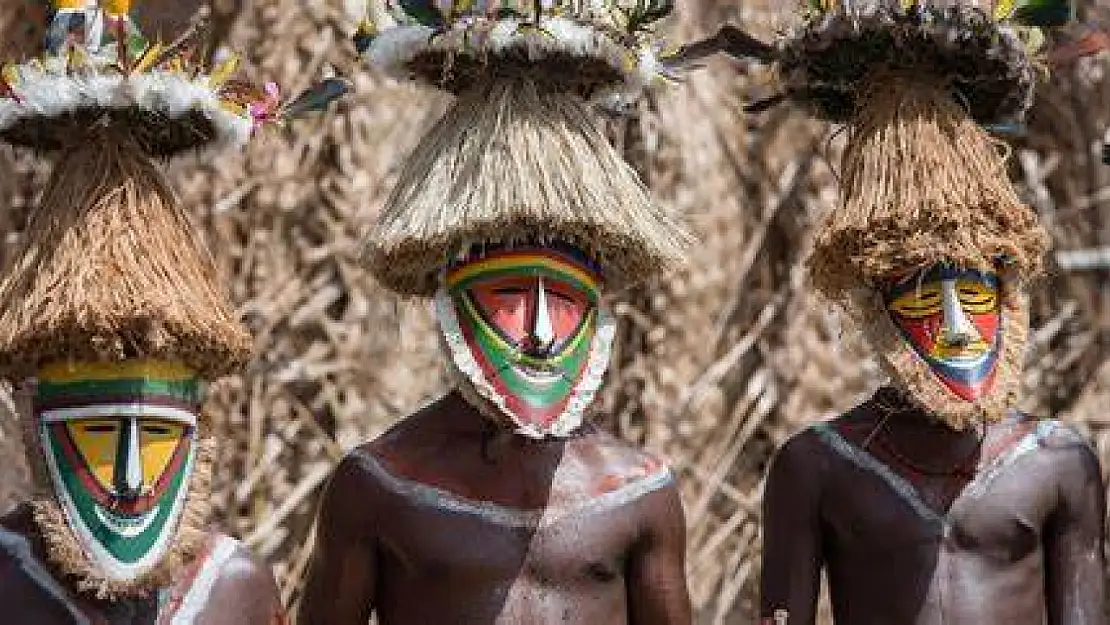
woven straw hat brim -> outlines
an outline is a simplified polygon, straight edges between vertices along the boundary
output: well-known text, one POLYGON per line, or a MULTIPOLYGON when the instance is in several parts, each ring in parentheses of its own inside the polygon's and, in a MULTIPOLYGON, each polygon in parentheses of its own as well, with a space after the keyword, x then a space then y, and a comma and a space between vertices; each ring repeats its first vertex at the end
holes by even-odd
POLYGON ((1025 45, 1010 27, 996 21, 976 6, 929 6, 904 9, 899 2, 896 6, 872 5, 864 9, 834 9, 812 18, 782 41, 779 67, 784 86, 792 98, 807 103, 818 117, 834 122, 850 121, 868 77, 879 70, 902 71, 933 75, 946 81, 978 123, 999 123, 1020 119, 1031 105, 1036 77, 1025 45))
POLYGON ((603 134, 588 103, 575 94, 551 90, 524 77, 512 80, 497 80, 464 94, 423 138, 407 161, 396 186, 366 244, 364 255, 372 271, 386 287, 407 295, 431 296, 437 288, 442 269, 456 254, 478 244, 558 240, 577 246, 600 263, 607 289, 620 289, 668 272, 682 261, 691 237, 681 224, 652 200, 641 180, 603 134))

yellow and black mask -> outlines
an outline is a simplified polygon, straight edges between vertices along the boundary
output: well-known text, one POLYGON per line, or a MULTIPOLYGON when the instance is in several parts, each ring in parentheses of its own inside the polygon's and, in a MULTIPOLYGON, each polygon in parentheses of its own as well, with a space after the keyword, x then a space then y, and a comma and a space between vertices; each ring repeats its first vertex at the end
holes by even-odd
POLYGON ((149 361, 133 361, 118 363, 61 363, 44 367, 39 372, 34 399, 35 428, 55 498, 72 533, 90 561, 108 578, 121 582, 138 578, 157 565, 172 543, 185 503, 197 453, 197 417, 200 401, 200 384, 195 372, 179 364, 149 361))

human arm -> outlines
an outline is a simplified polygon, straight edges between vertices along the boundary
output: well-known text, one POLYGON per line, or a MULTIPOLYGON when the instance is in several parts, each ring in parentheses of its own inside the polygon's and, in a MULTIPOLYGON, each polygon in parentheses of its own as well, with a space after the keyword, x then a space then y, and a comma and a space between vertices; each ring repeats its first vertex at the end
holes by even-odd
POLYGON ((685 578, 685 521, 681 503, 675 485, 672 483, 644 499, 645 520, 644 531, 630 555, 626 573, 629 621, 630 625, 688 625, 691 621, 691 606, 685 578))
POLYGON ((1085 442, 1075 440, 1068 442, 1049 442, 1055 445, 1053 466, 1058 473, 1058 504, 1048 520, 1044 533, 1045 590, 1049 625, 1089 625, 1105 623, 1105 571, 1104 544, 1105 492, 1097 457, 1085 442))
POLYGON ((762 623, 775 623, 776 612, 785 611, 790 625, 810 625, 814 623, 823 560, 819 509, 820 497, 818 461, 820 450, 814 449, 818 442, 810 432, 804 432, 787 442, 775 456, 766 480, 764 494, 761 611, 762 623))
POLYGON ((234 552, 221 567, 218 580, 213 587, 204 611, 204 619, 198 622, 207 625, 281 625, 287 622, 273 574, 269 567, 244 546, 237 545, 234 552))
POLYGON ((337 468, 326 489, 321 503, 316 526, 316 536, 312 559, 298 613, 297 625, 366 625, 374 608, 378 566, 376 526, 373 513, 375 502, 367 498, 366 479, 355 451, 343 460, 337 468))

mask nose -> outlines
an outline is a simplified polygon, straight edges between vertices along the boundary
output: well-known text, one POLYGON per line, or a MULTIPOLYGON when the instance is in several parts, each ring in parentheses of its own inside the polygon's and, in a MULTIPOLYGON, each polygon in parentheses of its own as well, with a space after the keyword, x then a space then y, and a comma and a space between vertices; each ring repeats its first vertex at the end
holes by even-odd
POLYGON ((137 498, 142 494, 143 486, 143 471, 139 435, 139 424, 137 418, 127 418, 121 423, 122 429, 116 456, 116 461, 113 474, 114 487, 121 497, 129 499, 137 498))
POLYGON ((979 338, 977 330, 964 312, 960 304, 958 294, 956 289, 955 280, 947 279, 942 281, 943 325, 941 339, 945 344, 955 347, 966 347, 979 338))
POLYGON ((548 307, 546 291, 542 276, 537 281, 535 305, 532 323, 522 348, 528 355, 537 356, 544 356, 548 354, 556 338, 548 307))

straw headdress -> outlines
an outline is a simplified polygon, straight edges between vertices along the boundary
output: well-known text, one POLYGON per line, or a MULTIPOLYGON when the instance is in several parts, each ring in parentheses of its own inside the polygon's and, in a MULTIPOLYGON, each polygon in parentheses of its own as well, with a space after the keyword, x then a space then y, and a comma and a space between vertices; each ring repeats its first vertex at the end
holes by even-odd
MULTIPOLYGON (((245 142, 259 124, 276 120, 275 88, 261 89, 231 79, 238 60, 229 57, 212 67, 205 67, 200 47, 206 38, 199 23, 170 45, 146 40, 128 16, 131 0, 56 0, 41 57, 4 65, 0 74, 0 140, 56 157, 53 172, 25 231, 22 245, 0 279, 0 376, 17 383, 36 376, 46 364, 83 362, 168 361, 209 380, 234 371, 250 357, 251 340, 223 290, 214 261, 154 159, 193 150, 245 142)), ((156 563, 132 580, 107 576, 70 528, 72 521, 44 468, 46 459, 35 419, 24 419, 29 454, 40 490, 31 503, 50 559, 78 588, 105 598, 144 596, 168 583, 203 546, 208 533, 212 452, 215 443, 205 418, 198 419, 196 450, 183 507, 169 547, 156 563)))
POLYGON ((848 123, 848 139, 841 170, 841 204, 818 229, 811 265, 814 286, 834 299, 844 299, 851 288, 875 286, 877 280, 943 261, 962 266, 988 268, 1003 260, 1014 278, 1027 279, 1039 273, 1048 240, 1034 213, 1020 201, 1007 178, 1003 148, 984 127, 1020 123, 1032 102, 1038 49, 1045 42, 1044 29, 1069 22, 1074 10, 1067 0, 807 0, 798 24, 774 45, 762 45, 728 25, 702 49, 719 49, 774 62, 782 85, 781 95, 751 107, 757 110, 784 99, 796 102, 823 119, 848 123))
POLYGON ((1035 213, 1021 201, 1006 174, 1006 147, 989 134, 988 127, 1020 123, 1032 102, 1039 48, 1046 40, 1044 29, 1065 24, 1074 16, 1068 0, 810 0, 803 3, 799 24, 775 44, 765 44, 728 25, 712 38, 682 51, 685 57, 719 50, 775 64, 782 90, 778 96, 748 107, 755 112, 782 101, 792 101, 824 120, 847 123, 847 140, 840 172, 840 204, 818 225, 809 266, 814 287, 842 305, 863 329, 890 374, 916 400, 953 427, 962 428, 978 420, 999 418, 1015 404, 1029 318, 1022 285, 1042 272, 1048 238, 1035 213), (997 272, 1002 281, 1001 352, 993 391, 976 401, 964 401, 944 388, 895 327, 878 292, 886 281, 940 263, 997 272))
POLYGON ((0 281, 0 376, 17 380, 31 376, 42 364, 59 360, 119 361, 138 357, 182 361, 212 379, 243 365, 250 352, 250 336, 237 320, 221 286, 215 264, 154 159, 186 151, 244 142, 272 110, 270 93, 230 79, 238 61, 231 57, 209 69, 201 64, 204 29, 199 23, 170 45, 145 40, 128 16, 129 0, 105 2, 57 1, 41 57, 4 65, 0 78, 0 140, 57 156, 54 171, 25 231, 25 244, 0 281))
POLYGON ((557 239, 575 245, 603 264, 608 287, 621 288, 667 270, 679 261, 689 236, 666 212, 652 202, 638 177, 606 139, 591 106, 598 101, 626 100, 669 72, 659 44, 648 36, 647 26, 670 11, 670 4, 570 3, 459 3, 446 7, 426 2, 398 5, 390 29, 365 24, 356 39, 374 66, 456 93, 457 99, 443 118, 427 133, 406 162, 399 181, 366 244, 365 256, 371 269, 386 286, 405 294, 431 296, 447 260, 478 245, 557 239))

